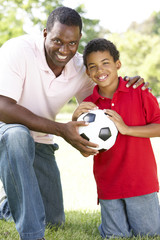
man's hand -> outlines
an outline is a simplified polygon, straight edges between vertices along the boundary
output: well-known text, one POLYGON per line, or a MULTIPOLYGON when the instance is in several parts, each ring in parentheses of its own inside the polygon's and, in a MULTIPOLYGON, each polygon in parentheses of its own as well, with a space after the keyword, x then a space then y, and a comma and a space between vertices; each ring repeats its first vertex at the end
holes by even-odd
POLYGON ((78 132, 78 127, 81 126, 85 126, 89 124, 82 121, 74 121, 63 124, 62 124, 61 128, 61 132, 60 136, 64 138, 64 140, 65 140, 75 148, 80 151, 83 155, 84 156, 96 155, 98 152, 99 151, 95 148, 98 147, 98 145, 94 143, 92 143, 81 137, 78 132), (94 147, 95 149, 93 149, 94 147))
POLYGON ((128 81, 126 85, 126 87, 129 87, 133 85, 133 88, 136 88, 142 84, 143 84, 142 88, 140 89, 145 90, 148 88, 149 92, 150 91, 153 89, 149 88, 149 83, 147 82, 145 83, 143 78, 139 77, 141 76, 130 77, 126 76, 125 78, 124 76, 124 80, 128 81))
POLYGON ((82 152, 80 153, 85 157, 89 157, 90 155, 91 154, 87 154, 82 152))
POLYGON ((88 112, 91 110, 99 109, 98 108, 94 103, 90 102, 82 102, 76 109, 73 114, 72 119, 72 121, 76 121, 81 114, 88 112))

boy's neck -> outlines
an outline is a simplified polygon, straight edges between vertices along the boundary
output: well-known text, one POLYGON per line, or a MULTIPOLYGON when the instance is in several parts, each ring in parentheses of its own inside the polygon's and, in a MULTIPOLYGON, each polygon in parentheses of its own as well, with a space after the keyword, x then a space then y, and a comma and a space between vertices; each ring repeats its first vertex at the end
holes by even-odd
POLYGON ((118 81, 115 81, 115 84, 111 86, 104 87, 100 87, 99 85, 99 94, 103 97, 109 98, 112 99, 114 94, 116 91, 118 87, 119 83, 119 78, 118 81))

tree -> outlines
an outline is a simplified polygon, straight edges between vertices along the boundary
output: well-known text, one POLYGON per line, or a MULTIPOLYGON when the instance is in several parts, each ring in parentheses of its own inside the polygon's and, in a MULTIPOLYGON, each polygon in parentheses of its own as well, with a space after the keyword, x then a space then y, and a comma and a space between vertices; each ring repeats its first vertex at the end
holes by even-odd
POLYGON ((157 44, 155 44, 151 51, 144 60, 144 61, 140 68, 140 72, 143 74, 141 75, 146 79, 144 80, 149 82, 153 92, 156 96, 159 96, 160 94, 160 46, 158 42, 157 44))
POLYGON ((23 29, 22 27, 24 23, 24 19, 19 17, 20 12, 18 11, 17 10, 17 6, 15 3, 6 1, 0 0, 0 46, 7 40, 13 37, 19 36, 20 35, 24 33, 23 29))
MULTIPOLYGON (((34 29, 35 25, 40 32, 46 26, 46 22, 47 18, 51 11, 52 11, 57 7, 63 5, 63 0, 24 0, 0 0, 0 47, 6 40, 26 33, 25 23, 29 21, 34 29)), ((76 9, 82 17, 83 23, 83 36, 80 43, 79 50, 82 53, 85 43, 94 38, 99 36, 99 31, 101 31, 99 24, 99 20, 93 20, 85 18, 85 6, 81 3, 76 9)))
POLYGON ((160 91, 160 47, 159 43, 160 41, 160 37, 156 35, 151 35, 153 36, 143 34, 133 31, 127 31, 126 33, 122 34, 112 34, 108 35, 108 38, 115 43, 117 47, 120 52, 120 57, 122 64, 122 68, 120 69, 119 73, 123 78, 125 75, 132 76, 139 75, 143 77, 147 83, 147 81, 149 82, 153 92, 155 95, 159 95, 160 91))
POLYGON ((109 38, 115 43, 117 47, 120 52, 120 56, 122 61, 122 71, 128 73, 132 75, 137 75, 139 72, 139 67, 143 62, 146 56, 151 52, 153 45, 158 40, 156 37, 156 40, 148 35, 141 34, 133 31, 128 31, 128 32, 118 35, 120 34, 111 34, 109 38))
POLYGON ((142 34, 154 35, 157 34, 155 35, 160 35, 160 10, 159 12, 155 12, 155 10, 150 16, 150 17, 141 23, 139 24, 135 22, 132 22, 132 23, 129 28, 128 30, 130 30, 138 32, 142 34))
POLYGON ((152 28, 152 32, 155 34, 160 35, 160 10, 159 12, 155 12, 153 13, 154 23, 152 28))

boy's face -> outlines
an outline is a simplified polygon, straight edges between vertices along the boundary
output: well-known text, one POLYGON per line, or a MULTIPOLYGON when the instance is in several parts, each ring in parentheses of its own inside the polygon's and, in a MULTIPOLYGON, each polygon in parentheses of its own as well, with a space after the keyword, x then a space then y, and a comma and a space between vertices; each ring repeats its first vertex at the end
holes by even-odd
POLYGON ((88 75, 95 83, 99 85, 99 87, 108 87, 117 84, 118 79, 118 75, 117 70, 120 69, 121 65, 120 59, 119 61, 118 59, 115 63, 113 58, 108 51, 102 51, 104 52, 98 51, 97 52, 93 52, 88 55, 87 58, 87 67, 86 71, 88 75))

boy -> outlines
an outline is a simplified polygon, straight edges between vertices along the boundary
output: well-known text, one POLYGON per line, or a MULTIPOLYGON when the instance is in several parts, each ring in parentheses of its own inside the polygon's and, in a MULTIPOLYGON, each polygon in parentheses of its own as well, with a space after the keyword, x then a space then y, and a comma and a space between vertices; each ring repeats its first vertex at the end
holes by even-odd
MULTIPOLYGON (((119 132, 115 145, 107 151, 101 152, 94 156, 94 174, 97 186, 98 197, 101 207, 101 216, 102 222, 99 228, 100 233, 103 238, 112 236, 117 237, 128 237, 147 234, 151 236, 160 235, 160 211, 157 194, 159 187, 157 175, 157 168, 152 148, 149 137, 160 137, 160 111, 158 103, 155 97, 149 91, 141 91, 140 87, 135 90, 132 88, 126 89, 124 80, 118 76, 117 71, 121 68, 121 63, 119 59, 119 53, 114 44, 108 40, 102 39, 94 39, 88 43, 84 51, 83 58, 88 76, 97 84, 94 89, 93 94, 83 100, 86 102, 91 102, 95 104, 101 109, 105 109, 109 117, 115 124, 119 132)), ((83 112, 88 111, 82 103, 72 116, 74 120, 83 112)), ((85 156, 88 155, 81 153, 85 156)))

